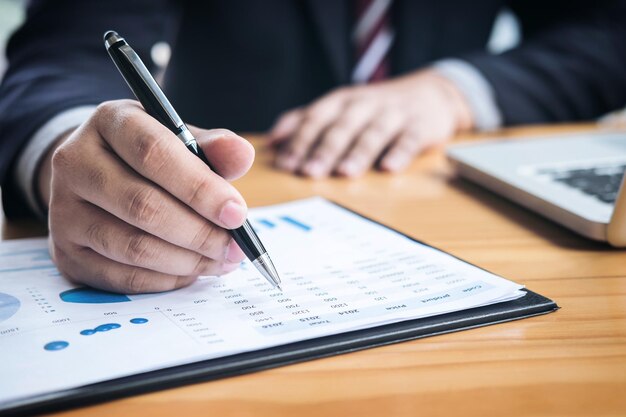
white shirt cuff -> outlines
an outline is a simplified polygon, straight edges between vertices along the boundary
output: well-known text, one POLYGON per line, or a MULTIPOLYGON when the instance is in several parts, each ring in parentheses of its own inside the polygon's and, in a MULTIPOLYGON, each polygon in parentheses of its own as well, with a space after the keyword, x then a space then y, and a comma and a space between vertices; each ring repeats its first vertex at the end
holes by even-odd
POLYGON ((62 134, 73 128, 77 127, 89 118, 97 107, 92 105, 73 108, 60 113, 55 116, 38 129, 21 152, 15 166, 15 178, 19 189, 23 194, 32 210, 43 219, 45 215, 45 208, 42 208, 37 197, 38 193, 35 187, 35 180, 36 171, 39 166, 42 159, 48 150, 58 138, 62 134))
POLYGON ((480 131, 487 131, 499 128, 502 124, 502 116, 495 99, 495 94, 492 87, 482 74, 473 66, 465 61, 458 59, 447 59, 435 62, 432 67, 441 75, 453 82, 461 92, 466 99, 472 113, 475 128, 480 131))

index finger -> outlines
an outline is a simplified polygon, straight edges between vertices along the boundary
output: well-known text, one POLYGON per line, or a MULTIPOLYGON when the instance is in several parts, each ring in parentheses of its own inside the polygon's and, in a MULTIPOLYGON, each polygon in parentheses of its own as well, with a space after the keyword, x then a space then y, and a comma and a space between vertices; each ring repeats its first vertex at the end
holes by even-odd
POLYGON ((245 202, 236 189, 192 154, 174 134, 145 112, 135 101, 105 103, 99 107, 97 116, 93 119, 97 130, 118 156, 141 175, 155 183, 180 200, 202 216, 221 227, 232 229, 239 227, 245 220, 247 210, 245 202))

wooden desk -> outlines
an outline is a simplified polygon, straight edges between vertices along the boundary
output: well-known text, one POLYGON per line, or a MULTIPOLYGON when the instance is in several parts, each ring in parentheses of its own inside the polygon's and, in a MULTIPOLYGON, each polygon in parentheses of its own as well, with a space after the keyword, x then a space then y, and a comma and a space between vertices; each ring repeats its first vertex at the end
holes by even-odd
MULTIPOLYGON (((585 240, 470 183, 453 178, 441 152, 432 152, 419 159, 406 174, 395 176, 373 173, 358 181, 336 180, 314 181, 288 176, 269 169, 269 154, 260 150, 252 172, 236 184, 251 206, 270 204, 315 195, 325 196, 498 274, 521 283, 557 301, 562 309, 554 314, 343 355, 219 381, 197 384, 67 412, 59 415, 130 416, 336 416, 502 416, 626 416, 626 253, 585 240)), ((3 236, 15 236, 40 232, 30 225, 3 225, 3 236)), ((548 133, 554 128, 512 130, 505 134, 548 133)))

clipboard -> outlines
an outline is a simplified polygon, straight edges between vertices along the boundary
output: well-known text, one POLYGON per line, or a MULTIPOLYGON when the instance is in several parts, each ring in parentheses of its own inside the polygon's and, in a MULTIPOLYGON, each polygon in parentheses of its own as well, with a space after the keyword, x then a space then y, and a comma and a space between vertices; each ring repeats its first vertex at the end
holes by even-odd
MULTIPOLYGON (((140 394, 255 372, 278 367, 426 337, 433 336, 526 318, 550 313, 560 309, 555 302, 530 290, 524 290, 526 295, 515 300, 428 317, 404 321, 297 342, 264 349, 211 359, 110 380, 75 388, 13 401, 0 405, 0 415, 24 416, 95 404, 140 394)), ((338 204, 337 205, 371 222, 381 225, 422 245, 431 246, 338 204)))

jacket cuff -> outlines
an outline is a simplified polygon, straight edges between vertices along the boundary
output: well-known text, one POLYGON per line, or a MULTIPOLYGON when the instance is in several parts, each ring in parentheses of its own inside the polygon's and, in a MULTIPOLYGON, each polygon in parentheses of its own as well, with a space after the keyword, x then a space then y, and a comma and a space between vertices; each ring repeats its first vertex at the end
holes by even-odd
POLYGON ((435 62, 431 67, 438 73, 454 83, 465 98, 470 108, 472 114, 474 127, 480 131, 487 131, 496 129, 502 126, 502 115, 500 110, 497 105, 494 91, 491 85, 478 69, 464 60, 451 58, 435 62))

